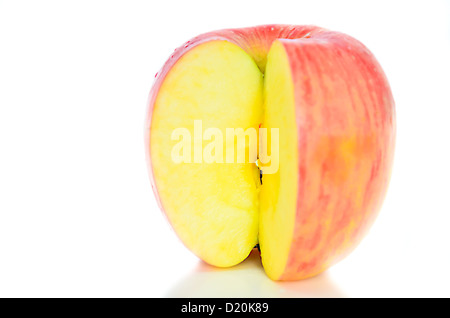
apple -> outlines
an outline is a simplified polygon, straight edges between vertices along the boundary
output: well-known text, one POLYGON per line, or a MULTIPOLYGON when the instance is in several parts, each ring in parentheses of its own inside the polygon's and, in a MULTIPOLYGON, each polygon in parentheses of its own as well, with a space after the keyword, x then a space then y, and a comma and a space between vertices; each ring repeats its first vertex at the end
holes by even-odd
MULTIPOLYGON (((215 31, 195 37, 176 50, 158 73, 149 96, 145 130, 145 148, 152 187, 158 203, 174 230, 186 247, 207 263, 221 267, 233 266, 244 260, 255 246, 259 245, 263 268, 272 280, 299 280, 319 274, 346 256, 356 247, 373 223, 379 211, 389 183, 394 152, 396 127, 394 102, 386 76, 372 53, 361 43, 348 35, 314 26, 266 25, 256 27, 215 31), (226 135, 229 128, 239 128, 246 131, 256 130, 258 138, 277 132, 277 138, 259 144, 257 158, 249 153, 244 162, 230 162, 223 160, 192 160, 192 153, 207 152, 208 141, 217 140, 226 135), (276 169, 268 169, 271 159, 260 154, 276 151, 278 161, 276 169), (182 160, 173 160, 180 140, 189 147, 183 149, 182 160), (176 135, 177 129, 191 136, 176 135), (197 134, 204 139, 190 138, 197 134)), ((230 150, 248 150, 250 145, 237 142, 233 137, 233 142, 216 143, 215 151, 208 150, 217 159, 230 150)))

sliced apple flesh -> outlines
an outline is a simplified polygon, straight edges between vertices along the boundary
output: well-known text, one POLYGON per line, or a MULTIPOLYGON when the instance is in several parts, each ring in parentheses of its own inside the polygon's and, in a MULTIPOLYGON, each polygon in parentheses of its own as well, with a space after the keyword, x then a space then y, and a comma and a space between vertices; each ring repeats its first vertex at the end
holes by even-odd
MULTIPOLYGON (((265 76, 264 99, 264 126, 267 130, 278 129, 279 133, 279 145, 271 145, 272 138, 267 138, 267 149, 278 149, 279 167, 276 173, 264 174, 263 183, 260 194, 260 215, 259 238, 263 265, 268 276, 273 279, 277 279, 282 273, 287 262, 293 234, 295 221, 295 214, 297 210, 298 166, 298 150, 294 91, 289 62, 284 47, 279 41, 275 41, 268 54, 265 76)), ((263 155, 268 151, 262 151, 263 155)), ((264 173, 264 166, 261 167, 264 173)))
MULTIPOLYGON (((171 224, 185 245, 203 260, 213 265, 223 267, 235 265, 244 260, 259 241, 264 263, 269 276, 275 278, 280 275, 287 260, 296 209, 297 163, 295 116, 293 86, 287 57, 283 47, 279 42, 275 42, 268 56, 265 79, 255 62, 243 49, 227 41, 210 41, 193 48, 181 57, 166 76, 156 98, 151 127, 151 157, 156 184, 162 205, 171 224), (181 127, 189 130, 191 137, 196 134, 194 122, 201 120, 202 133, 210 127, 220 129, 225 139, 227 128, 266 128, 268 132, 268 149, 275 148, 279 153, 280 163, 277 173, 264 175, 263 186, 260 181, 260 171, 255 162, 229 163, 182 162, 174 162, 172 152, 177 141, 172 138, 173 131, 181 127), (270 136, 271 128, 279 129, 279 145, 273 147, 270 136)), ((193 159, 195 143, 190 140, 193 159)), ((228 149, 225 143, 223 150, 223 158, 228 149)), ((239 146, 235 140, 235 153, 239 146)), ((202 151, 208 143, 202 143, 202 151)), ((244 152, 248 153, 248 142, 244 152)), ((264 171, 264 165, 259 167, 264 171)))
MULTIPOLYGON (((253 163, 241 163, 241 164, 194 162, 194 141, 192 140, 192 163, 175 163, 172 158, 172 149, 179 142, 171 138, 173 131, 179 128, 187 128, 194 140, 194 121, 201 121, 202 133, 209 128, 218 128, 226 137, 226 128, 252 128, 257 129, 262 120, 263 90, 263 76, 254 61, 239 47, 226 41, 212 41, 200 45, 187 52, 180 58, 167 75, 159 91, 155 104, 151 128, 151 157, 157 189, 165 212, 174 229, 186 246, 207 263, 222 267, 235 265, 245 259, 258 241, 259 199, 260 184, 258 167, 253 163)), ((209 142, 203 142, 203 150, 209 142)))

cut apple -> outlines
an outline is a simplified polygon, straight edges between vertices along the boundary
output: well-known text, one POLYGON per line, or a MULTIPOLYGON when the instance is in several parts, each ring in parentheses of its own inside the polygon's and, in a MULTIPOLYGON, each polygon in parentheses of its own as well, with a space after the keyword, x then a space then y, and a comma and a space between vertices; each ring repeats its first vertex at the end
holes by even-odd
POLYGON ((152 186, 159 204, 181 241, 200 258, 210 264, 222 267, 232 266, 244 260, 258 243, 260 247, 262 262, 268 276, 275 280, 296 280, 316 275, 347 255, 359 242, 375 219, 387 188, 393 158, 395 135, 395 117, 394 104, 388 83, 381 68, 371 53, 358 41, 346 35, 310 26, 270 25, 244 29, 215 31, 195 38, 175 52, 160 71, 150 94, 146 131, 146 149, 152 186), (258 143, 258 158, 252 150, 253 139, 263 140, 265 135, 267 143, 258 143), (238 140, 239 133, 245 142, 238 140))

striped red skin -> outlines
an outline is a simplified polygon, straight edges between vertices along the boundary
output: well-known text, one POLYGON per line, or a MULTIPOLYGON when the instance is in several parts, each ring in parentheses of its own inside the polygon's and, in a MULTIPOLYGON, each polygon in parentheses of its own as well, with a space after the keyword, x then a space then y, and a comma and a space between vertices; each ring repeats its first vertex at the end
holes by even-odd
POLYGON ((281 40, 287 53, 294 85, 296 119, 298 130, 299 178, 294 233, 286 266, 279 280, 296 280, 316 275, 341 259, 354 249, 375 219, 387 190, 393 158, 395 139, 395 115, 394 102, 388 82, 380 66, 368 49, 355 39, 340 33, 323 31, 307 39, 281 40))
POLYGON ((264 72, 266 56, 273 41, 280 39, 286 50, 294 83, 299 158, 298 173, 299 179, 294 232, 287 263, 281 276, 274 279, 285 280, 303 279, 318 274, 344 257, 355 248, 375 219, 387 189, 393 157, 395 138, 395 115, 394 104, 389 85, 380 66, 368 49, 356 40, 346 35, 312 26, 268 25, 249 28, 223 30, 207 33, 194 38, 175 50, 158 73, 149 96, 145 130, 145 148, 152 188, 160 208, 164 211, 156 186, 151 165, 150 142, 151 121, 153 109, 157 94, 166 75, 182 55, 199 44, 216 40, 226 40, 243 48, 257 63, 264 72))

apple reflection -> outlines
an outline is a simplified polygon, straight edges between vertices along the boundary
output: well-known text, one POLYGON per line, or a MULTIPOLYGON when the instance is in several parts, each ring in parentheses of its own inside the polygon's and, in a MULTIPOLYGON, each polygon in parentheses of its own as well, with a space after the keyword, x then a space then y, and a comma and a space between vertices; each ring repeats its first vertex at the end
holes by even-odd
POLYGON ((347 296, 334 283, 327 272, 306 280, 287 282, 277 282, 270 280, 264 272, 258 251, 254 249, 245 261, 231 268, 217 268, 200 261, 198 265, 193 271, 183 278, 172 287, 165 297, 180 298, 185 297, 189 298, 212 297, 222 298, 231 297, 280 298, 306 298, 317 297, 338 298, 347 296))

